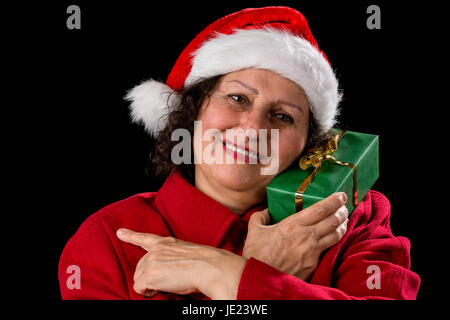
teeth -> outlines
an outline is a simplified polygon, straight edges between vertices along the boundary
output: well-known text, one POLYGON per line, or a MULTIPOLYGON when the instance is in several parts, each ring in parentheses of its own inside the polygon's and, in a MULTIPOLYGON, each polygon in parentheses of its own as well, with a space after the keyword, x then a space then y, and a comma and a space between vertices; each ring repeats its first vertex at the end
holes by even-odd
POLYGON ((254 152, 249 152, 240 148, 238 148, 231 144, 227 143, 226 142, 226 147, 234 152, 236 152, 253 159, 257 160, 257 154, 253 153, 254 152))
POLYGON ((257 159, 257 155, 252 152, 248 152, 250 158, 257 159))

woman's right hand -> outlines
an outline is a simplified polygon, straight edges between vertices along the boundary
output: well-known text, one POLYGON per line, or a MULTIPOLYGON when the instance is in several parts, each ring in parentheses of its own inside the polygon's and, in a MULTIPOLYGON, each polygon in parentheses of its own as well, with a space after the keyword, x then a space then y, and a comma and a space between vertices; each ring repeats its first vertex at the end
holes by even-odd
POLYGON ((267 209, 253 213, 248 223, 248 232, 243 251, 243 257, 248 258, 253 257, 279 270, 293 275, 305 281, 314 271, 318 264, 321 253, 341 240, 347 230, 348 216, 348 211, 345 205, 348 197, 342 192, 332 194, 327 198, 318 202, 311 206, 290 216, 276 224, 269 226, 270 217, 267 209))

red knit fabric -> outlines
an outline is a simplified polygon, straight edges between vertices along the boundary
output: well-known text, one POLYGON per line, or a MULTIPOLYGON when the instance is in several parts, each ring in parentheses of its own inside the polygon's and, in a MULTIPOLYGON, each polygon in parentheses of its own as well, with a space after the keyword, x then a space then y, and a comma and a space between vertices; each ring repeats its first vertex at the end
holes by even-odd
MULTIPOLYGON (((59 277, 62 299, 147 299, 133 291, 133 276, 137 263, 146 252, 141 248, 121 241, 115 235, 116 230, 123 227, 136 231, 175 237, 184 240, 226 249, 241 255, 247 229, 247 224, 252 213, 265 207, 264 203, 256 205, 241 217, 189 184, 176 170, 169 177, 158 192, 138 194, 105 207, 88 218, 68 242, 61 256, 59 266, 59 277), (66 284, 71 274, 68 269, 73 264, 80 268, 81 289, 70 289, 66 284)), ((420 277, 410 270, 410 244, 407 238, 393 236, 389 227, 390 205, 384 195, 371 190, 351 215, 346 235, 340 242, 324 253, 318 266, 310 280, 306 282, 276 269, 253 258, 249 259, 243 272, 238 291, 237 299, 415 299, 420 283, 420 277), (369 289, 366 282, 370 275, 366 269, 371 265, 378 265, 381 271, 380 289, 369 289)), ((185 296, 168 293, 159 293, 150 299, 209 299, 201 294, 185 296)))

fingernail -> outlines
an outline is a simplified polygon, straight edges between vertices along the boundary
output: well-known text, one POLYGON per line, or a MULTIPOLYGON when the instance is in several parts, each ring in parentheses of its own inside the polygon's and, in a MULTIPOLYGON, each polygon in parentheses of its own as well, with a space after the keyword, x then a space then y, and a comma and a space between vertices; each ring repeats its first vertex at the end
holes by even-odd
POLYGON ((341 199, 345 204, 347 200, 347 197, 345 193, 343 192, 341 192, 341 196, 340 194, 341 199))
POLYGON ((119 238, 124 236, 125 232, 126 231, 122 228, 118 229, 118 231, 117 229, 116 234, 119 238))
POLYGON ((343 207, 342 205, 340 209, 339 209, 342 214, 345 215, 346 219, 348 216, 348 210, 346 206, 344 204, 343 207))

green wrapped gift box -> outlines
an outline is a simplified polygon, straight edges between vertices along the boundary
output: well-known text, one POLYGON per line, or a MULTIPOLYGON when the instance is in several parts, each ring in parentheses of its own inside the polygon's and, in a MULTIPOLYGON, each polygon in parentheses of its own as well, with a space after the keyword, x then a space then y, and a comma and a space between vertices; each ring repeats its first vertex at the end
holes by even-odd
MULTIPOLYGON (((363 200, 365 196, 377 179, 379 174, 378 149, 379 141, 377 135, 367 134, 348 131, 338 132, 339 139, 334 139, 335 150, 328 150, 328 156, 321 151, 323 157, 319 160, 306 161, 307 156, 303 157, 303 163, 308 163, 311 167, 301 169, 297 161, 290 167, 274 178, 267 187, 267 198, 269 212, 273 223, 277 223, 292 214, 304 209, 336 192, 341 191, 345 192, 348 197, 346 205, 351 215, 356 205, 363 200), (313 163, 320 163, 314 167, 313 163)), ((317 154, 308 150, 309 159, 311 160, 311 154, 317 154)))

